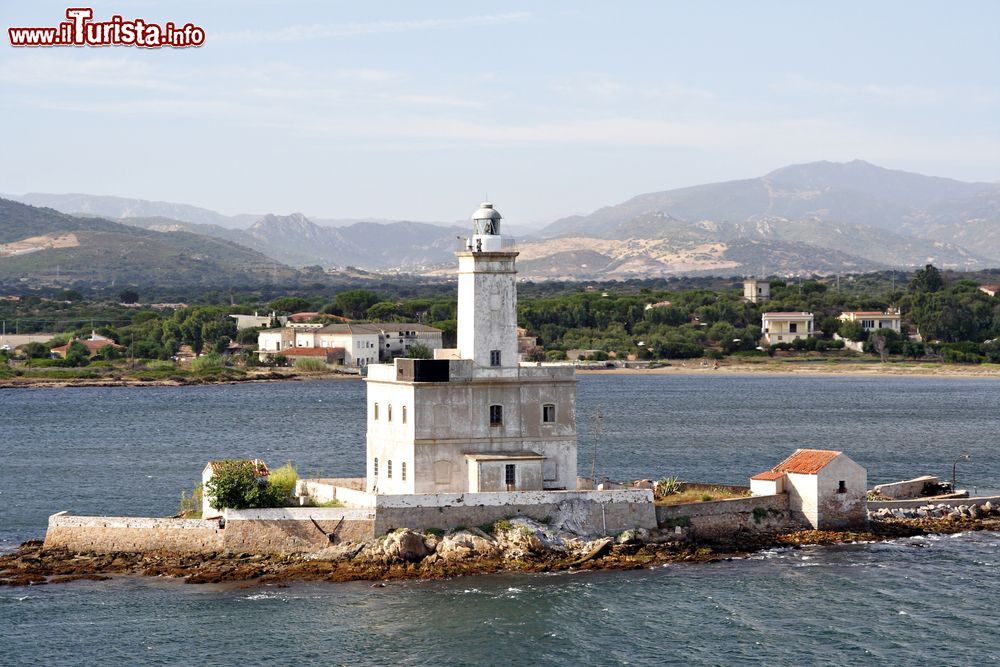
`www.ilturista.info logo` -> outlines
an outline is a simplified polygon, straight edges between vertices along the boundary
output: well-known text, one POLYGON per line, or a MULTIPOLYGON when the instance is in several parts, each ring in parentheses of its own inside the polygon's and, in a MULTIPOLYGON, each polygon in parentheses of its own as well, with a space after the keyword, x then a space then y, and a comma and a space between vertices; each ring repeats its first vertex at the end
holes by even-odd
POLYGON ((11 46, 18 47, 91 46, 134 46, 148 48, 172 47, 176 48, 199 47, 205 43, 205 29, 190 23, 179 26, 170 21, 162 25, 139 19, 124 20, 119 14, 106 21, 93 22, 93 8, 68 8, 65 15, 68 20, 55 27, 9 27, 8 32, 11 46))

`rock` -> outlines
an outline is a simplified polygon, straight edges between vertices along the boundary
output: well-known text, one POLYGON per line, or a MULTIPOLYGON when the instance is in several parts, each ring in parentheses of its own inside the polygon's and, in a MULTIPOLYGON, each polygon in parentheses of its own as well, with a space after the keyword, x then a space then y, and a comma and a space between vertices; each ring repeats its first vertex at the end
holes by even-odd
POLYGON ((394 551, 393 555, 400 560, 408 562, 416 562, 421 560, 431 553, 431 550, 427 548, 423 536, 410 530, 406 530, 394 533, 392 542, 394 551))
POLYGON ((305 556, 307 560, 327 561, 350 560, 356 556, 366 545, 363 543, 347 543, 330 546, 305 556))
POLYGON ((982 505, 981 508, 984 514, 990 514, 994 512, 994 507, 991 502, 992 501, 988 501, 982 505))
POLYGON ((632 488, 655 490, 655 483, 651 480, 647 479, 645 480, 637 480, 632 483, 632 488))
POLYGON ((962 514, 957 508, 949 511, 947 515, 949 519, 958 519, 962 518, 962 514))
POLYGON ((491 538, 480 531, 473 529, 446 534, 436 546, 436 552, 440 558, 446 561, 454 561, 469 558, 496 558, 500 553, 496 542, 491 538))
POLYGON ((507 558, 518 558, 530 555, 538 555, 554 551, 559 552, 565 552, 567 547, 564 539, 573 537, 548 526, 524 517, 518 517, 505 522, 497 522, 496 527, 496 536, 497 544, 507 558))
POLYGON ((649 531, 639 528, 641 529, 632 529, 626 530, 619 534, 616 540, 618 544, 636 544, 645 542, 649 536, 649 531))
POLYGON ((969 507, 969 514, 971 518, 978 519, 982 517, 982 512, 979 506, 973 505, 969 507))

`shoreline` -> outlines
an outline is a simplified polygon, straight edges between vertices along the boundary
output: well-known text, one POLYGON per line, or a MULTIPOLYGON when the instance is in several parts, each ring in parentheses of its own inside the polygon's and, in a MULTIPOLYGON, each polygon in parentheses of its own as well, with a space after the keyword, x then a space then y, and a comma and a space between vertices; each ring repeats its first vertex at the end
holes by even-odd
POLYGON ((847 376, 875 377, 880 376, 909 377, 993 378, 1000 379, 1000 365, 986 364, 982 365, 933 363, 925 365, 911 362, 854 362, 818 360, 798 361, 773 361, 757 363, 732 363, 720 362, 717 367, 688 361, 655 368, 577 368, 577 375, 691 375, 710 376, 743 375, 838 377, 847 376))
POLYGON ((947 534, 975 531, 1000 531, 1000 518, 897 519, 872 522, 867 530, 845 532, 805 530, 774 534, 740 535, 722 541, 702 542, 597 540, 598 546, 583 556, 544 552, 447 560, 438 558, 413 561, 397 558, 382 561, 356 558, 359 551, 343 544, 337 556, 323 559, 314 554, 284 555, 219 554, 197 555, 167 553, 76 553, 61 549, 44 550, 41 540, 24 542, 17 550, 0 555, 0 586, 29 586, 65 583, 81 580, 105 581, 117 576, 171 577, 190 584, 238 583, 244 586, 283 585, 303 581, 325 581, 333 583, 360 581, 384 582, 413 579, 432 580, 507 572, 526 573, 604 571, 644 569, 669 564, 708 563, 745 558, 768 549, 881 542, 922 535, 947 534))
MULTIPOLYGON (((693 361, 682 361, 655 368, 616 368, 575 367, 577 375, 609 375, 632 376, 667 375, 684 376, 735 376, 740 375, 830 377, 854 376, 859 377, 926 377, 968 379, 1000 379, 1000 365, 946 364, 942 363, 922 364, 911 362, 868 362, 813 360, 795 361, 772 361, 757 363, 728 363, 725 359, 716 366, 693 361)), ((363 379, 358 375, 337 372, 287 373, 270 371, 241 377, 168 379, 146 380, 122 377, 72 379, 66 378, 19 377, 0 380, 0 389, 13 389, 107 387, 139 388, 148 387, 178 387, 292 381, 353 380, 363 379)))

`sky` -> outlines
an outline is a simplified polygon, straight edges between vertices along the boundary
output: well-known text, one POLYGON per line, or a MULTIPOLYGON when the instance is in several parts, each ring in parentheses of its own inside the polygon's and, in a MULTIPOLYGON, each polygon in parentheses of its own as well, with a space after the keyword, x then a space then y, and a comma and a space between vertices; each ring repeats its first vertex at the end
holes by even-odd
POLYGON ((779 2, 365 2, 251 0, 93 2, 95 20, 122 17, 203 26, 205 45, 184 50, 111 47, 12 48, 5 32, 9 26, 54 26, 65 19, 66 3, 0 0, 4 32, 0 52, 0 192, 79 192, 188 203, 228 213, 301 213, 320 218, 384 218, 450 222, 465 219, 487 195, 513 225, 536 226, 573 213, 586 213, 646 192, 759 175, 791 163, 863 159, 886 167, 967 180, 1000 182, 1000 2, 779 2))

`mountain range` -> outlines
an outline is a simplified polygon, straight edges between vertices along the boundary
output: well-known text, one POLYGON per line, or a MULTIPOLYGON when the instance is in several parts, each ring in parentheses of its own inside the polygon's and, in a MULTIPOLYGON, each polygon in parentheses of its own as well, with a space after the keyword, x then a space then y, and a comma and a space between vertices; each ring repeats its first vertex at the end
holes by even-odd
MULTIPOLYGON (((723 182, 645 194, 585 215, 575 215, 556 220, 536 234, 519 239, 519 273, 535 279, 620 279, 690 274, 822 274, 916 267, 931 263, 943 268, 972 270, 1000 266, 1000 184, 966 182, 888 169, 857 160, 846 163, 820 162, 784 167, 757 178, 723 182)), ((35 193, 14 198, 26 203, 49 206, 70 214, 84 212, 115 218, 117 223, 152 233, 208 237, 291 266, 353 266, 375 270, 399 269, 430 274, 453 273, 456 237, 469 233, 465 226, 402 221, 312 220, 298 212, 290 215, 228 216, 193 206, 89 195, 47 195, 35 193)))

